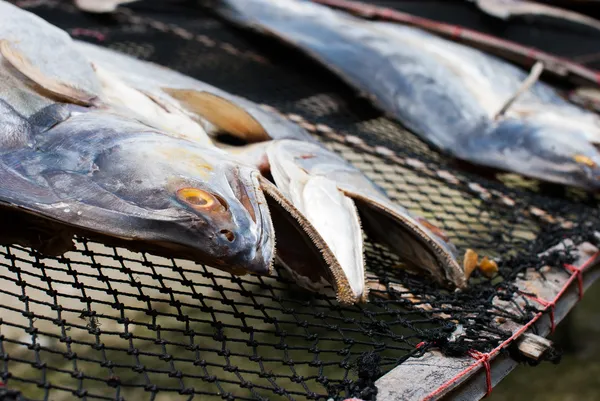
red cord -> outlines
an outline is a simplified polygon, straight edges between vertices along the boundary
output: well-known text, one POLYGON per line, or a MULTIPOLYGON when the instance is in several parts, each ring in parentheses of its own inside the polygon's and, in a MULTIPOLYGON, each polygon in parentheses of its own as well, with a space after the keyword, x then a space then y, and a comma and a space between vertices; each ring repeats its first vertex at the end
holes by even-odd
POLYGON ((460 38, 463 31, 463 28, 459 26, 454 26, 452 34, 453 38, 460 38))
POLYGON ((493 389, 491 375, 490 354, 486 353, 482 353, 478 351, 474 350, 470 350, 468 354, 479 362, 483 364, 485 370, 486 378, 486 382, 487 390, 484 398, 490 395, 493 389))
MULTIPOLYGON (((430 400, 435 397, 441 394, 454 384, 460 381, 460 379, 467 375, 472 371, 477 369, 481 362, 478 360, 447 381, 423 398, 422 401, 430 400)), ((524 325, 513 333, 513 335, 499 345, 487 355, 490 358, 496 355, 504 348, 525 332, 531 328, 543 314, 540 312, 524 325)), ((581 273, 586 269, 600 257, 600 252, 597 252, 586 261, 579 269, 575 268, 576 271, 569 269, 579 276, 580 290, 580 295, 583 295, 583 286, 581 273)), ((567 290, 575 277, 574 273, 569 280, 564 285, 555 298, 554 302, 558 301, 567 290)))
POLYGON ((569 264, 565 264, 564 267, 576 276, 578 280, 579 298, 580 301, 583 297, 584 292, 583 287, 583 277, 582 275, 583 269, 569 264))
POLYGON ((549 309, 550 314, 551 326, 551 333, 554 333, 555 329, 555 301, 547 301, 541 298, 528 294, 523 293, 523 295, 539 303, 540 304, 545 307, 545 311, 549 309))
POLYGON ((419 343, 416 345, 416 348, 419 348, 423 346, 424 344, 425 346, 425 342, 423 341, 419 343))

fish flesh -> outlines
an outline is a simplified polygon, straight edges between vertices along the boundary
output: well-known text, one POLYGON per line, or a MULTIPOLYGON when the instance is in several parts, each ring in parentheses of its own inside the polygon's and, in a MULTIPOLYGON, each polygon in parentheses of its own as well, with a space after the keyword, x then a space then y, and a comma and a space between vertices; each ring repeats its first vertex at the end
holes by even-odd
MULTIPOLYGON (((178 100, 180 106, 195 114, 222 132, 226 132, 254 145, 228 149, 242 160, 271 175, 278 189, 306 219, 301 225, 314 227, 324 245, 332 252, 336 263, 329 257, 329 270, 340 298, 358 300, 366 298, 363 246, 360 215, 364 220, 366 230, 375 238, 385 242, 408 263, 429 272, 436 281, 454 287, 465 288, 464 273, 457 260, 456 250, 441 231, 430 223, 389 200, 383 191, 357 169, 321 145, 299 126, 246 100, 194 79, 152 64, 87 43, 76 42, 79 49, 95 66, 107 70, 116 78, 136 89, 162 99, 178 100), (346 277, 348 285, 335 284, 342 277, 346 277)), ((306 287, 317 291, 322 280, 307 279, 305 262, 292 243, 288 246, 282 243, 289 237, 278 235, 278 254, 280 261, 306 287)))
POLYGON ((600 118, 562 98, 553 88, 539 81, 523 87, 529 73, 495 57, 415 28, 387 22, 367 21, 306 0, 208 0, 207 4, 225 19, 235 24, 274 37, 300 49, 337 74, 390 116, 396 119, 416 134, 442 151, 461 160, 542 180, 594 190, 600 188, 600 154, 596 148, 600 141, 600 118))
POLYGON ((600 31, 600 21, 582 14, 572 11, 553 6, 525 0, 468 0, 475 3, 480 10, 494 17, 504 20, 512 19, 516 17, 543 18, 550 20, 567 22, 598 31, 600 31))

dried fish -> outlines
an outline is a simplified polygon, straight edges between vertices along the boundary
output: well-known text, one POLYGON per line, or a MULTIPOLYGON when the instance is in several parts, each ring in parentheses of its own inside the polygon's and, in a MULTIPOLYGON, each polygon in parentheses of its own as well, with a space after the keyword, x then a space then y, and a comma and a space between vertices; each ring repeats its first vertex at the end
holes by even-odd
POLYGON ((306 0, 208 0, 215 11, 231 22, 275 37, 300 49, 336 73, 370 99, 383 110, 441 151, 462 160, 543 180, 595 190, 600 187, 600 154, 594 145, 600 144, 600 117, 569 103, 548 85, 528 78, 528 73, 493 56, 438 37, 416 28, 385 22, 363 20, 306 0))
MULTIPOLYGON (((41 226, 35 232, 55 232, 46 249, 54 255, 68 249, 73 232, 145 250, 150 250, 173 257, 185 257, 236 273, 269 274, 274 256, 274 233, 269 211, 261 188, 259 171, 252 167, 242 165, 225 151, 199 143, 173 137, 131 118, 119 108, 113 108, 101 99, 103 88, 88 60, 77 51, 67 34, 37 17, 5 2, 0 2, 0 119, 3 131, 0 141, 0 203, 4 214, 15 215, 14 219, 41 226)), ((36 241, 19 238, 19 242, 36 246, 36 241)))
POLYGON ((266 275, 270 272, 274 245, 273 229, 262 193, 259 189, 258 173, 255 169, 243 166, 222 150, 167 136, 142 124, 110 112, 57 103, 43 109, 28 119, 18 113, 5 100, 0 100, 1 124, 8 129, 3 137, 0 152, 0 203, 14 212, 26 212, 91 236, 149 249, 171 256, 188 258, 239 274, 249 272, 266 275))

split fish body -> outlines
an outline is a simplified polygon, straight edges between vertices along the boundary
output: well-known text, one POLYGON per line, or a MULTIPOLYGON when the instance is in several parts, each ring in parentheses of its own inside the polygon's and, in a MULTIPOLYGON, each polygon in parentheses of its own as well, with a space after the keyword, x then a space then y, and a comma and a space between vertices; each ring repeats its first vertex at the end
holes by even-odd
POLYGON ((600 144, 600 117, 565 101, 552 87, 537 81, 516 99, 504 112, 500 113, 506 103, 521 87, 527 76, 526 72, 495 57, 415 28, 392 23, 363 20, 306 0, 211 0, 210 5, 224 18, 236 24, 277 38, 303 51, 331 70, 420 137, 444 152, 462 160, 543 180, 595 190, 600 187, 600 154, 594 146, 600 144))

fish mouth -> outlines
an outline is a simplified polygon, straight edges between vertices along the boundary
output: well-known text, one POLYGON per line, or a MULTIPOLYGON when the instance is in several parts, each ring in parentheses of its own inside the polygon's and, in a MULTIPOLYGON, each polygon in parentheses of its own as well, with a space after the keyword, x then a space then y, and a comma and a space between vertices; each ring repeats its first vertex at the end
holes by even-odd
POLYGON ((240 256, 240 267, 250 272, 261 275, 270 275, 273 271, 273 263, 275 256, 275 237, 273 225, 265 196, 260 186, 258 170, 248 167, 237 167, 234 171, 234 179, 230 180, 230 184, 236 197, 246 212, 249 219, 247 227, 248 236, 254 244, 250 247, 240 256))

